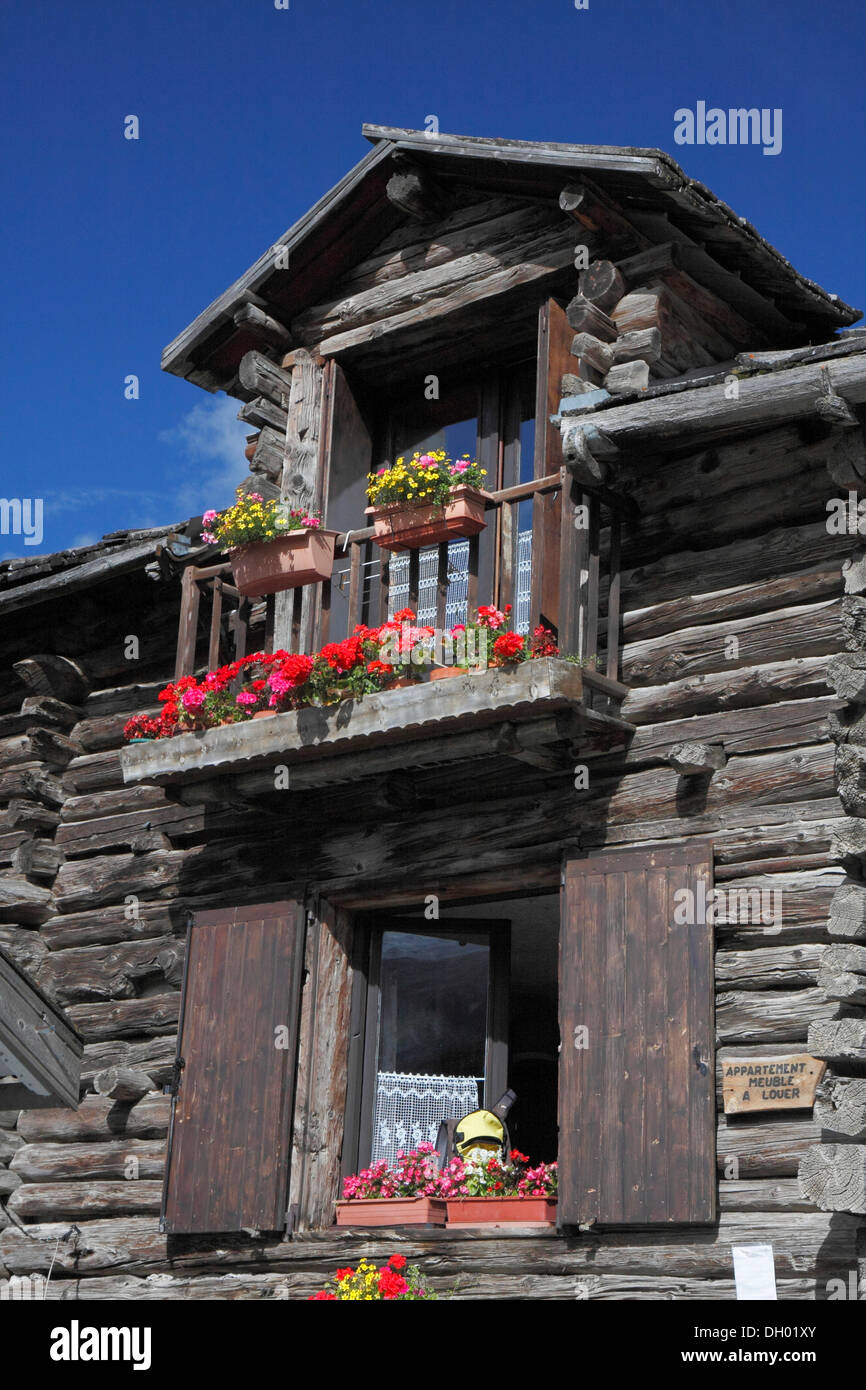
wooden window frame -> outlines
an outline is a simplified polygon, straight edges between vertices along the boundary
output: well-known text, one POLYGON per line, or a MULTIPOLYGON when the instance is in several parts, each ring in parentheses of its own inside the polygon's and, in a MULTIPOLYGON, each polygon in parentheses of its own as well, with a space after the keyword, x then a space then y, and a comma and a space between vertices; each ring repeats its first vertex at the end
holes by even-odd
POLYGON ((400 931, 418 934, 458 935, 462 931, 489 933, 490 953, 483 1103, 491 1106, 507 1088, 508 1050, 508 1006, 510 975, 510 925, 508 919, 450 918, 424 926, 416 918, 394 917, 374 918, 367 912, 355 925, 356 957, 352 967, 354 976, 350 1026, 351 1038, 344 1123, 342 1175, 347 1177, 369 1163, 372 1149, 372 1131, 379 1039, 381 945, 385 931, 400 931))

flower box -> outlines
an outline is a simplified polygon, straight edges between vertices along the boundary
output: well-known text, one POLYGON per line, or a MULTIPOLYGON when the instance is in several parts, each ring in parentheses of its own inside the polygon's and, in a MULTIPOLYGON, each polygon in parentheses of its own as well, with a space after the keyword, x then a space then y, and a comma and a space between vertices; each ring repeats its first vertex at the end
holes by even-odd
POLYGON ((245 597, 255 598, 331 578, 333 567, 336 532, 309 528, 287 532, 278 538, 259 541, 229 550, 236 587, 245 597))
POLYGON ((366 508, 365 514, 371 517, 375 530, 374 540, 382 548, 394 551, 401 551, 444 542, 457 537, 467 537, 480 533, 486 526, 485 510, 488 494, 481 489, 460 484, 452 490, 449 501, 445 504, 399 501, 366 508))
POLYGON ((444 1199, 421 1197, 358 1199, 336 1201, 337 1226, 376 1226, 389 1227, 401 1225, 424 1225, 444 1226, 446 1222, 446 1203, 444 1199))
POLYGON ((447 1220, 449 1225, 507 1223, 556 1225, 557 1198, 543 1197, 510 1197, 468 1197, 456 1199, 449 1198, 447 1202, 447 1220))

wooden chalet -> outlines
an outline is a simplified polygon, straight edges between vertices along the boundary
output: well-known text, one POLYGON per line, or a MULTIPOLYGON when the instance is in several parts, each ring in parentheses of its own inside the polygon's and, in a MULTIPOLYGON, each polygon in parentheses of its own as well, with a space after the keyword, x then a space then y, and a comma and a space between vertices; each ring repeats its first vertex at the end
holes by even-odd
POLYGON ((659 151, 477 139, 367 126, 369 154, 164 351, 165 370, 236 398, 250 432, 247 479, 266 495, 320 510, 339 537, 332 579, 250 604, 237 593, 227 557, 201 541, 200 517, 158 530, 119 532, 94 547, 0 565, 0 947, 82 1036, 81 1093, 33 1110, 0 1081, 0 1277, 50 1273, 48 1298, 306 1298, 359 1256, 415 1258, 437 1286, 469 1299, 735 1299, 733 1247, 772 1245, 778 1298, 819 1301, 856 1282, 866 1204, 866 577, 857 503, 866 493, 866 341, 854 310, 801 275, 749 225, 659 151), (451 625, 480 603, 511 604, 523 632, 544 621, 568 654, 342 703, 123 747, 123 725, 175 675, 205 671, 247 650, 310 651, 409 605, 433 626, 451 625), (559 1227, 336 1228, 341 1179, 510 1085, 519 1096, 508 1123, 520 1150, 560 1165, 559 1227), (483 463, 491 496, 481 535, 392 557, 377 548, 364 514, 366 473, 432 440, 483 463), (772 1072, 806 1057, 817 1093, 731 1098, 730 1078, 772 1072), (713 922, 700 907, 711 891, 723 907, 713 922))

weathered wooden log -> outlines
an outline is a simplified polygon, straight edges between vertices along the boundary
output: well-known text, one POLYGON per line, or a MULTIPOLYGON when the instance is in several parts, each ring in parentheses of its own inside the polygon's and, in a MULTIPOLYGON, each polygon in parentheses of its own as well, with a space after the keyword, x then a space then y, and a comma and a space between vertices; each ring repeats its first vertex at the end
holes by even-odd
POLYGON ((17 1187, 21 1185, 21 1178, 17 1173, 9 1169, 0 1168, 0 1198, 8 1197, 17 1187))
POLYGON ((800 1163, 798 1178, 801 1192, 823 1211, 866 1214, 866 1145, 844 1144, 822 1144, 810 1149, 800 1163))
POLYGON ((385 191, 388 201, 406 215, 419 222, 430 222, 445 215, 448 209, 448 201, 440 186, 426 171, 417 166, 399 168, 388 180, 385 191))
POLYGON ((724 746, 717 744, 690 741, 673 744, 669 752, 666 760, 679 776, 694 776, 707 777, 727 766, 724 746))
POLYGON ((866 552, 858 549, 842 563, 842 570, 844 581, 845 592, 859 594, 866 592, 866 552))
POLYGON ((667 717, 673 720, 717 711, 722 703, 726 709, 749 708, 795 698, 820 696, 827 692, 825 657, 808 657, 736 668, 722 672, 708 672, 630 690, 622 707, 624 718, 638 725, 653 723, 667 717))
POLYGON ((822 1131, 822 1138, 834 1142, 842 1138, 852 1141, 866 1141, 866 1079, 856 1079, 832 1077, 825 1083, 826 1099, 817 1099, 814 1109, 814 1116, 822 1131))
POLYGON ((612 346, 613 359, 617 364, 639 360, 652 364, 660 359, 662 350, 661 334, 658 328, 651 327, 642 329, 628 330, 620 333, 612 346))
POLYGON ((820 603, 803 605, 729 623, 718 623, 687 629, 680 633, 675 647, 666 637, 626 644, 623 650, 623 679, 627 684, 640 685, 665 683, 686 676, 751 665, 761 658, 768 662, 829 653, 837 649, 840 637, 840 601, 827 600, 820 603), (735 649, 730 639, 737 639, 735 649))
POLYGON ((283 409, 287 408, 291 386, 291 376, 260 352, 254 350, 245 354, 239 365, 238 372, 240 383, 248 392, 265 397, 283 409))
MULTIPOLYGON (((866 446, 862 433, 859 429, 838 428, 833 430, 829 444, 826 460, 826 466, 831 478, 838 486, 846 491, 853 490, 862 492, 866 486, 866 446)), ((820 416, 822 401, 817 410, 820 416)))
MULTIPOLYGON (((719 1042, 738 1042, 783 1041, 804 1044, 809 1029, 817 1023, 828 1023, 840 1019, 843 1006, 826 998, 822 990, 813 987, 794 991, 733 991, 716 995, 716 1034, 719 1042)), ((814 1050, 809 1046, 808 1050, 815 1055, 814 1050)))
POLYGON ((243 404, 238 412, 238 419, 260 429, 268 425, 277 431, 284 437, 287 424, 287 412, 264 396, 255 397, 251 402, 243 404))
POLYGON ((149 1140, 125 1138, 108 1142, 29 1144, 18 1149, 12 1162, 12 1172, 24 1183, 48 1184, 74 1181, 87 1182, 156 1180, 163 1176, 167 1144, 163 1139, 149 1140))
POLYGON ((718 950, 715 959, 715 981, 717 990, 737 990, 796 989, 804 987, 814 987, 823 952, 828 949, 821 945, 796 943, 777 947, 763 947, 746 950, 718 950))
POLYGON ((144 1072, 131 1068, 111 1067, 97 1074, 94 1079, 94 1090, 96 1094, 103 1095, 115 1100, 133 1103, 139 1100, 150 1091, 154 1089, 153 1079, 144 1072))
POLYGON ((612 262, 601 259, 592 262, 589 267, 581 272, 579 278, 579 291, 581 296, 607 314, 625 294, 625 282, 619 270, 612 262))
MULTIPOLYGON (((29 721, 27 727, 55 728, 63 730, 70 730, 82 716, 80 707, 71 705, 50 695, 29 695, 22 701, 20 715, 13 717, 29 721)), ((11 728, 7 732, 15 732, 11 728)))
POLYGON ((835 858, 853 872, 857 872, 866 857, 866 824, 863 820, 847 816, 834 832, 832 843, 832 852, 835 858))
POLYGON ((12 667, 33 694, 53 697, 62 702, 79 706, 91 689, 90 682, 80 666, 69 658, 54 654, 41 654, 15 662, 12 667))
POLYGON ((0 1162, 7 1163, 11 1161, 18 1150, 23 1146, 24 1140, 21 1135, 9 1132, 4 1130, 0 1130, 0 1162))
POLYGON ((159 936, 100 947, 75 948, 50 952, 40 970, 38 983, 62 1006, 93 1001, 135 998, 146 985, 165 980, 176 981, 182 966, 185 944, 173 937, 159 936))
POLYGON ((54 914, 55 910, 54 901, 50 890, 44 886, 31 883, 25 879, 2 876, 0 880, 0 922, 17 922, 38 925, 54 914))
POLYGON ((135 900, 105 907, 53 917, 40 926, 40 934, 53 951, 61 951, 69 947, 110 945, 114 942, 133 941, 145 937, 155 937, 182 933, 185 929, 189 908, 186 900, 175 899, 170 902, 147 902, 135 900))
POLYGON ((291 344, 291 336, 287 328, 275 318, 253 303, 246 303, 234 312, 233 319, 235 326, 251 332, 266 343, 285 349, 291 344))
POLYGON ((848 1070, 849 1066, 858 1067, 866 1062, 866 1019, 854 1018, 843 1018, 835 1021, 819 1020, 810 1024, 807 1042, 807 1051, 813 1056, 826 1060, 843 1071, 848 1070))
POLYGON ((754 615, 819 599, 841 596, 842 589, 838 563, 830 567, 821 566, 756 584, 744 584, 712 592, 685 596, 640 608, 629 608, 622 616, 624 640, 639 640, 667 633, 673 633, 705 621, 720 621, 754 615))
POLYGON ((22 764, 38 762, 50 767, 64 767, 72 758, 81 751, 75 742, 57 730, 31 728, 28 733, 0 740, 0 769, 4 770, 22 764))
POLYGON ((167 1133, 170 1110, 170 1097, 150 1094, 134 1105, 117 1102, 103 1096, 86 1096, 75 1111, 63 1108, 26 1111, 19 1117, 19 1130, 13 1150, 20 1148, 22 1143, 85 1143, 122 1137, 126 1139, 164 1139, 167 1133))
POLYGON ((356 1263, 362 1257, 384 1264, 397 1249, 437 1278, 451 1281, 477 1270, 496 1271, 502 1275, 523 1278, 529 1273, 595 1277, 609 1274, 616 1280, 640 1277, 730 1278, 732 1245, 750 1241, 773 1244, 777 1274, 792 1275, 815 1269, 847 1270, 856 1259, 857 1221, 811 1212, 724 1212, 716 1229, 696 1236, 694 1230, 590 1233, 568 1241, 524 1229, 503 1238, 501 1230, 478 1230, 458 1240, 452 1231, 423 1231, 407 1227, 368 1232, 346 1228, 318 1233, 302 1233, 290 1242, 244 1236, 187 1242, 168 1258, 168 1237, 159 1233, 156 1218, 134 1217, 86 1220, 68 1237, 68 1225, 54 1220, 5 1231, 0 1239, 0 1255, 8 1268, 20 1274, 45 1271, 54 1258, 54 1278, 120 1268, 128 1275, 186 1270, 215 1271, 266 1264, 292 1274, 292 1269, 329 1271, 349 1259, 356 1263))
POLYGON ((105 1003, 74 1004, 67 1009, 68 1016, 86 1042, 124 1037, 172 1033, 176 1031, 179 1014, 179 993, 153 995, 143 998, 105 1003))
POLYGON ((13 798, 9 803, 6 814, 8 824, 25 830, 42 831, 50 831, 58 825, 60 820, 59 812, 39 802, 21 798, 13 798))
MULTIPOLYGON (((603 375, 609 371, 614 361, 614 345, 602 341, 588 332, 581 332, 574 335, 571 348, 571 354, 603 375)), ((563 384, 562 389, 563 396, 574 394, 573 390, 563 384)))
POLYGON ((849 944, 832 944, 826 948, 817 978, 817 985, 828 998, 852 1004, 866 1004, 866 947, 849 944))
POLYGON ((250 458, 250 466, 254 473, 269 480, 276 485, 280 483, 286 455, 286 434, 267 425, 258 434, 250 458))
POLYGON ((162 1181, 143 1180, 111 1182, 110 1181, 23 1183, 9 1198, 8 1206, 22 1221, 35 1221, 53 1218, 72 1220, 112 1213, 117 1216, 159 1213, 162 1196, 162 1181))
POLYGON ((34 931, 31 927, 23 927, 7 925, 0 925, 0 946, 24 971, 35 976, 47 954, 46 945, 38 931, 34 931))
POLYGON ((649 366, 644 360, 637 359, 631 361, 619 363, 611 367, 604 379, 604 388, 612 394, 629 394, 648 389, 650 378, 649 366))
POLYGON ((67 795, 61 782, 49 772, 45 770, 42 762, 30 762, 25 764, 21 764, 0 774, 0 801, 25 800, 34 800, 55 809, 63 805, 67 795))
MULTIPOLYGON (((836 697, 831 696, 814 700, 803 699, 700 715, 658 723, 640 725, 620 760, 623 767, 660 760, 667 761, 676 745, 688 743, 717 747, 722 743, 727 756, 821 742, 829 733, 829 719, 838 704, 836 697)), ((585 759, 609 755, 609 749, 601 738, 589 738, 582 752, 585 759)))
POLYGON ((566 310, 569 324, 577 334, 587 333, 603 343, 613 343, 617 336, 617 326, 602 310, 579 294, 569 302, 566 310))
POLYGON ((165 788, 144 784, 133 785, 70 797, 65 803, 62 810, 62 823, 91 821, 107 817, 165 807, 167 800, 165 788))
POLYGON ((811 1115, 797 1116, 795 1112, 772 1112, 759 1118, 720 1115, 717 1136, 717 1168, 720 1176, 729 1178, 782 1177, 796 1177, 800 1160, 820 1138, 820 1129, 811 1115))
POLYGON ((866 598, 858 595, 846 594, 841 601, 840 616, 842 632, 846 648, 850 651, 862 651, 866 645, 866 598))
POLYGON ((828 932, 830 936, 855 941, 866 941, 866 889, 861 884, 849 881, 841 885, 836 891, 831 902, 828 917, 828 932))
POLYGON ((114 789, 122 785, 123 780, 120 762, 120 749, 74 757, 64 772, 63 783, 66 795, 82 794, 89 791, 104 789, 114 789))
POLYGON ((164 1086, 171 1080, 176 1054, 176 1038, 170 1034, 137 1041, 114 1040, 90 1043, 85 1046, 81 1066, 81 1082, 84 1093, 92 1092, 96 1076, 106 1069, 116 1067, 143 1071, 151 1078, 156 1088, 164 1086))
POLYGON ((16 849, 12 856, 11 867, 14 873, 31 877, 53 881, 58 869, 64 858, 62 850, 48 840, 27 838, 16 849))
POLYGON ((131 714, 156 706, 160 690, 165 686, 166 679, 144 682, 93 690, 86 700, 83 708, 84 721, 88 721, 120 713, 131 714))
MULTIPOLYGON (((220 822, 220 814, 203 807, 194 807, 167 802, 163 805, 118 815, 86 820, 76 820, 61 824, 56 832, 56 843, 67 857, 95 854, 116 848, 135 849, 141 853, 142 836, 150 832, 170 837, 193 835, 208 825, 216 829, 220 822)), ((226 824, 232 823, 226 817, 226 824)))

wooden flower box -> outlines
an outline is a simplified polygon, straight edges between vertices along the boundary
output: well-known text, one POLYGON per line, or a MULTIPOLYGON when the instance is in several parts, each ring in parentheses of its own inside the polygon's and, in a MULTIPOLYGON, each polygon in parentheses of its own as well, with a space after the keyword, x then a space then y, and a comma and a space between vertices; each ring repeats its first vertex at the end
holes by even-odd
POLYGON ((374 540, 382 548, 394 551, 418 548, 480 533, 486 526, 485 509, 488 495, 483 490, 461 484, 452 490, 449 501, 446 505, 400 501, 366 508, 365 514, 371 517, 375 530, 374 540))
POLYGON ((389 1227, 403 1225, 423 1225, 444 1226, 446 1222, 446 1205, 445 1199, 422 1197, 403 1198, 339 1200, 336 1204, 337 1226, 375 1226, 389 1227))
POLYGON ((255 598, 331 578, 333 567, 336 532, 310 528, 286 533, 279 538, 257 542, 229 550, 236 588, 246 597, 255 598))
POLYGON ((449 1225, 472 1224, 491 1224, 508 1223, 556 1225, 557 1202, 554 1197, 468 1197, 447 1200, 447 1220, 449 1225))

